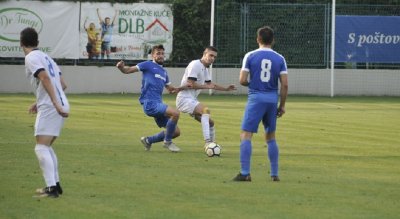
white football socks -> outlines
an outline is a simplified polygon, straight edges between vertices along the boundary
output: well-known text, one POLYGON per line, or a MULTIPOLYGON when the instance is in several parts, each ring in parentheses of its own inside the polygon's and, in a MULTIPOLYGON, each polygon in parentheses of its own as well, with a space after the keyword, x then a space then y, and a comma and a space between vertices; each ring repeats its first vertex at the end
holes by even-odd
POLYGON ((40 144, 36 144, 35 148, 35 152, 37 157, 39 161, 39 165, 42 171, 46 184, 46 186, 54 186, 56 185, 55 174, 55 169, 53 160, 48 146, 40 144))
POLYGON ((60 181, 59 177, 58 166, 58 160, 54 150, 50 145, 49 150, 53 161, 54 167, 54 177, 56 182, 59 182, 60 181))
POLYGON ((209 128, 210 136, 210 140, 213 142, 217 141, 216 140, 215 130, 215 126, 209 128))
POLYGON ((201 119, 202 130, 204 139, 206 142, 210 142, 211 141, 210 136, 210 127, 209 122, 210 114, 202 114, 201 119))

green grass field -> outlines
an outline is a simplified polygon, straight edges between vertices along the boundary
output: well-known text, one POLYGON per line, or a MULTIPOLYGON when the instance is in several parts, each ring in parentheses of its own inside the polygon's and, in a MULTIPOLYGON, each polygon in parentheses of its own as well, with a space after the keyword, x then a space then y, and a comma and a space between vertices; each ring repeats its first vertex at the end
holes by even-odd
MULTIPOLYGON (((280 183, 269 182, 269 164, 262 132, 253 136, 252 183, 239 183, 230 181, 239 171, 239 139, 241 119, 246 100, 246 96, 209 96, 203 93, 200 100, 208 105, 216 122, 217 140, 223 147, 223 155, 218 158, 208 158, 204 153, 200 124, 187 115, 182 113, 179 123, 182 135, 174 141, 183 151, 179 153, 172 153, 164 149, 161 144, 154 144, 150 152, 145 152, 139 140, 141 136, 153 134, 161 130, 154 124, 153 119, 144 115, 138 101, 138 95, 128 94, 69 95, 71 114, 65 124, 62 134, 54 146, 59 158, 61 180, 65 192, 59 199, 32 199, 36 188, 43 187, 44 183, 34 151, 33 127, 35 116, 27 113, 28 106, 35 100, 32 94, 0 94, 0 218, 187 218, 375 218, 398 218, 400 214, 400 99, 396 97, 305 97, 289 96, 287 106, 287 113, 278 122, 277 140, 280 147, 280 183)), ((165 102, 174 106, 174 96, 166 95, 165 102)))

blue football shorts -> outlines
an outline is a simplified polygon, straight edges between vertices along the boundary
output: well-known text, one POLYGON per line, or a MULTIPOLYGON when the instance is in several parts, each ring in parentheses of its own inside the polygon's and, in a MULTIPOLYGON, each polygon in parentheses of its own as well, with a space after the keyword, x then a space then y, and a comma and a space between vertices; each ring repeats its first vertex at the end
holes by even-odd
POLYGON ((276 128, 277 112, 277 103, 260 102, 254 101, 249 100, 246 106, 242 122, 242 130, 253 133, 257 133, 259 124, 262 121, 264 128, 265 133, 270 133, 275 132, 276 128))
POLYGON ((166 125, 169 119, 165 114, 168 106, 165 104, 161 102, 155 101, 145 101, 142 106, 145 114, 151 117, 153 117, 156 123, 159 127, 166 127, 166 125))

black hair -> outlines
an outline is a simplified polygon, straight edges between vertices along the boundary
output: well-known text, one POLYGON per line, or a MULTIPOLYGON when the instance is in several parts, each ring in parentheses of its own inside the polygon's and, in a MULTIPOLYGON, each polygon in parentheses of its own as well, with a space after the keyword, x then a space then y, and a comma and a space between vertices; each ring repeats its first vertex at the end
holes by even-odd
POLYGON ((271 45, 274 39, 274 32, 272 28, 268 26, 264 26, 264 27, 259 28, 257 32, 257 37, 260 41, 262 43, 266 45, 271 45))
POLYGON ((157 45, 153 46, 151 51, 153 52, 151 52, 152 54, 156 51, 154 50, 164 50, 165 52, 165 49, 162 44, 157 45))
POLYGON ((212 46, 207 46, 204 51, 204 52, 209 51, 219 52, 218 51, 218 49, 216 47, 212 46))
POLYGON ((24 29, 23 29, 20 34, 20 39, 21 45, 25 46, 26 47, 37 47, 39 42, 38 39, 38 34, 34 28, 28 27, 24 29))

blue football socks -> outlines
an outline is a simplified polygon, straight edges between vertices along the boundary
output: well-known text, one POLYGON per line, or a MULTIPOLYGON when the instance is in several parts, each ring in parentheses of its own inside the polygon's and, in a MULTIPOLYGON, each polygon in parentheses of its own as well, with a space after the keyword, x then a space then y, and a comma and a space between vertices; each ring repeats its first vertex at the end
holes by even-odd
POLYGON ((267 142, 268 148, 268 157, 270 161, 271 169, 270 175, 273 176, 278 176, 278 167, 279 153, 279 149, 275 139, 274 140, 270 140, 267 142))
POLYGON ((173 120, 169 119, 166 125, 166 129, 165 140, 167 142, 171 142, 172 140, 173 135, 175 131, 177 125, 173 120))
POLYGON ((152 136, 147 137, 148 143, 152 144, 154 143, 163 141, 165 137, 165 132, 163 131, 160 132, 152 136))
POLYGON ((250 174, 250 163, 252 152, 252 145, 250 140, 242 140, 240 146, 240 157, 241 169, 240 173, 243 175, 247 175, 250 174))

